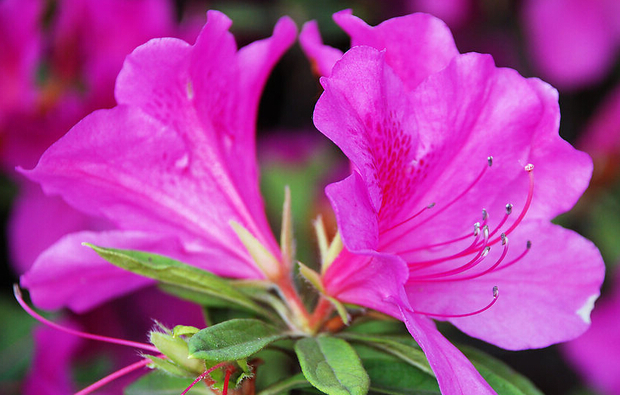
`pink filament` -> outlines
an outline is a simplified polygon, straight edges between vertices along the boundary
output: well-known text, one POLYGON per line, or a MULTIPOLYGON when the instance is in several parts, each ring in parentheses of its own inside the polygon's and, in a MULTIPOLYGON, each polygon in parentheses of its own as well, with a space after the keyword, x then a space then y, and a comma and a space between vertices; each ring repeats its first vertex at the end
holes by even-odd
POLYGON ((481 232, 476 236, 473 243, 469 246, 463 250, 457 253, 450 256, 424 261, 408 263, 408 267, 411 269, 415 269, 419 267, 427 267, 465 256, 477 251, 477 255, 467 265, 476 260, 483 254, 484 248, 488 243, 488 236, 489 234, 488 227, 485 225, 481 232), (477 245, 479 239, 480 233, 482 234, 484 239, 483 243, 481 247, 477 245))
POLYGON ((418 311, 414 311, 414 313, 422 315, 437 317, 448 318, 458 318, 471 316, 479 314, 491 308, 496 302, 499 296, 499 292, 497 287, 493 287, 493 300, 486 306, 480 309, 473 312, 461 314, 447 314, 431 313, 418 311))
POLYGON ((154 346, 147 344, 109 337, 87 333, 67 328, 48 320, 37 313, 24 302, 20 287, 16 284, 14 286, 14 294, 18 302, 25 311, 32 317, 44 324, 60 331, 76 336, 88 339, 137 348, 143 349, 149 351, 159 353, 159 350, 154 346))
MULTIPOLYGON (((151 361, 148 357, 144 359, 139 361, 117 371, 103 378, 92 384, 80 391, 73 395, 87 395, 118 378, 130 373, 134 371, 151 363, 151 361)), ((158 356, 163 358, 163 355, 158 356)))
MULTIPOLYGON (((528 164, 525 168, 528 173, 529 179, 528 195, 525 203, 524 207, 519 216, 511 226, 504 233, 507 237, 521 222, 524 218, 531 204, 533 198, 534 186, 534 182, 533 165, 528 164)), ((502 237, 497 237, 488 244, 490 245, 496 244, 502 237)))
MULTIPOLYGON (((528 193, 525 204, 518 217, 505 232, 494 238, 493 237, 506 222, 511 213, 507 212, 494 230, 490 234, 486 225, 483 229, 484 238, 481 241, 478 234, 472 244, 460 252, 449 256, 425 261, 408 263, 409 270, 414 270, 427 267, 466 256, 472 253, 477 253, 471 260, 457 268, 445 272, 416 277, 414 281, 441 281, 439 278, 458 274, 477 266, 484 258, 483 254, 484 250, 504 239, 509 233, 513 232, 522 221, 529 209, 533 198, 534 186, 533 165, 527 165, 524 170, 528 172, 529 181, 528 193)), ((526 254, 527 250, 515 259, 500 267, 501 262, 506 258, 508 248, 506 242, 501 257, 491 267, 479 273, 464 277, 445 279, 442 281, 460 281, 479 277, 490 272, 508 267, 521 259, 526 254)), ((464 238, 459 238, 451 241, 435 244, 440 245, 447 244, 461 240, 464 238)), ((484 222, 489 215, 485 215, 484 222)), ((403 252, 412 252, 413 250, 403 252)))

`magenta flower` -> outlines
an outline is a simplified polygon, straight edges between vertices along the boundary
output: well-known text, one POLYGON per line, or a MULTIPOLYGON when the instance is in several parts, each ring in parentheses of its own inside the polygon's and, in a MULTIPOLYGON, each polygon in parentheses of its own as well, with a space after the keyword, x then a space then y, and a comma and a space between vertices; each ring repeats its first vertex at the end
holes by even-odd
POLYGON ((127 59, 117 80, 116 93, 117 106, 112 109, 97 111, 85 118, 44 154, 35 169, 23 172, 31 179, 40 183, 46 193, 61 196, 72 206, 86 213, 109 220, 116 229, 105 232, 83 232, 66 236, 40 256, 30 271, 22 277, 22 285, 29 289, 36 305, 43 308, 55 308, 66 305, 77 311, 84 311, 104 301, 144 286, 151 281, 113 267, 79 244, 86 241, 101 245, 150 251, 164 254, 201 267, 220 275, 241 278, 263 278, 266 274, 275 276, 281 268, 273 266, 258 268, 231 227, 231 221, 237 222, 264 245, 274 257, 280 258, 278 247, 268 227, 258 189, 254 144, 254 127, 260 93, 271 68, 296 37, 292 20, 284 18, 277 25, 271 38, 256 42, 238 50, 228 29, 231 23, 222 13, 208 12, 208 21, 194 45, 172 38, 153 40, 135 50, 127 59))
POLYGON ((523 3, 522 17, 524 29, 534 65, 542 76, 551 83, 563 89, 576 89, 602 80, 615 64, 620 48, 620 4, 615 0, 530 0, 523 3))
POLYGON ((496 68, 490 55, 458 54, 446 25, 429 15, 416 14, 390 20, 372 28, 348 12, 339 12, 333 18, 351 37, 353 46, 321 81, 325 90, 315 107, 314 120, 316 127, 339 146, 352 162, 353 175, 325 189, 336 213, 345 249, 324 274, 324 285, 330 295, 343 301, 371 307, 402 319, 427 356, 437 376, 442 393, 493 393, 468 360, 438 332, 430 318, 448 320, 467 334, 511 350, 542 347, 576 337, 587 329, 594 300, 598 297, 605 267, 596 246, 573 232, 549 223, 552 218, 570 209, 588 185, 592 168, 588 155, 577 151, 558 136, 559 113, 556 90, 537 79, 525 79, 513 70, 496 68))
POLYGON ((592 325, 588 331, 578 338, 565 344, 563 348, 564 353, 572 364, 583 376, 587 382, 602 393, 612 395, 620 393, 620 366, 618 362, 620 353, 620 272, 617 272, 612 282, 612 291, 610 295, 602 297, 592 315, 592 325))

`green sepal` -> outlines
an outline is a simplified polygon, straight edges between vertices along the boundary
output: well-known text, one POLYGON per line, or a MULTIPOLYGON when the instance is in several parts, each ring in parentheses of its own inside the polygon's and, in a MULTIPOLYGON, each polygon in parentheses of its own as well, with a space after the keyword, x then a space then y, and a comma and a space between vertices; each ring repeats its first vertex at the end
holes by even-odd
POLYGON ((196 375, 183 368, 167 359, 165 359, 154 356, 149 355, 148 358, 152 361, 148 366, 153 369, 156 369, 160 371, 176 377, 187 378, 193 377, 196 375))
POLYGON ((159 367, 173 374, 180 376, 196 376, 202 373, 205 368, 204 362, 199 360, 189 358, 189 349, 187 341, 180 337, 176 337, 169 333, 165 333, 157 331, 152 331, 149 336, 151 343, 163 354, 167 357, 166 362, 173 364, 186 373, 180 373, 173 369, 165 369, 169 365, 154 363, 159 367))
POLYGON ((299 273, 315 287, 320 293, 324 294, 325 290, 322 283, 321 276, 315 271, 311 269, 307 266, 300 262, 297 262, 299 266, 299 273))
POLYGON ((89 243, 82 244, 90 247, 108 262, 137 274, 196 293, 225 301, 228 306, 234 306, 266 317, 273 318, 273 314, 254 302, 244 294, 235 289, 225 280, 209 272, 161 255, 139 251, 115 249, 96 246, 89 243))
POLYGON ((345 325, 349 325, 351 321, 351 317, 346 309, 346 308, 341 302, 334 298, 325 295, 325 296, 331 303, 336 309, 337 312, 345 325))
POLYGON ((297 341, 294 348, 299 360, 303 374, 312 385, 324 393, 331 395, 365 395, 368 391, 370 382, 369 377, 354 349, 345 340, 333 337, 321 336, 317 337, 308 337, 297 341))
POLYGON ((173 337, 186 336, 191 336, 197 333, 201 329, 192 326, 178 325, 173 328, 172 332, 173 336, 173 337))
POLYGON ((195 334, 189 341, 189 351, 191 357, 216 362, 241 360, 251 356, 273 342, 286 337, 287 335, 277 328, 255 319, 233 319, 204 329, 195 334))
POLYGON ((268 279, 277 279, 280 275, 281 267, 281 263, 253 234, 242 225, 233 220, 229 223, 233 230, 252 258, 254 262, 265 275, 268 279))

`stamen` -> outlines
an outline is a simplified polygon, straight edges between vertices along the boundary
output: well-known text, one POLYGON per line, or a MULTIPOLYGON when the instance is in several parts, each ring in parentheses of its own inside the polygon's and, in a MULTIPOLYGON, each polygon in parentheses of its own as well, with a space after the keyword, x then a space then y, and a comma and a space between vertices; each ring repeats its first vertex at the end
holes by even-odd
MULTIPOLYGON (((468 234, 452 240, 444 241, 439 243, 431 244, 400 251, 399 253, 403 254, 405 253, 409 253, 422 250, 429 250, 438 247, 443 246, 454 243, 459 242, 471 237, 471 234, 468 234)), ((470 248, 476 244, 480 233, 480 223, 478 222, 474 224, 474 229, 473 236, 476 237, 473 243, 467 248, 470 248)))
POLYGON ((528 240, 526 244, 526 249, 517 257, 511 261, 495 269, 495 271, 499 271, 507 268, 511 266, 515 263, 522 259, 529 251, 531 249, 532 245, 531 241, 528 240))
MULTIPOLYGON (((149 364, 152 361, 148 358, 139 361, 117 371, 101 379, 78 392, 73 395, 87 395, 120 377, 121 377, 149 364)), ((157 356, 160 357, 164 357, 163 353, 162 355, 157 356)))
POLYGON ((431 209, 436 206, 434 202, 430 204, 429 204, 413 215, 402 221, 384 230, 381 231, 383 232, 387 232, 396 228, 414 219, 420 215, 425 211, 431 209))
POLYGON ((459 267, 445 272, 441 272, 427 275, 423 276, 418 276, 412 277, 412 281, 445 281, 438 279, 445 277, 461 273, 470 269, 476 266, 483 261, 490 251, 490 247, 486 246, 486 247, 479 251, 474 258, 473 258, 465 264, 459 267))
MULTIPOLYGON (((528 194, 523 208, 520 214, 513 224, 505 232, 504 230, 505 235, 509 235, 518 226, 525 216, 531 204, 533 198, 534 186, 534 172, 533 174, 534 164, 529 164, 524 167, 524 171, 528 172, 529 180, 528 194)), ((492 240, 489 244, 492 245, 496 243, 501 239, 497 238, 492 240)), ((510 210, 512 213, 512 206, 510 210)))
MULTIPOLYGON (((197 377, 181 394, 182 395, 186 395, 189 391, 194 386, 199 382, 205 379, 210 373, 219 368, 224 366, 229 362, 223 362, 218 364, 217 364, 207 370, 197 377)), ((227 384, 227 382, 225 382, 225 387, 227 384)), ((225 395, 225 392, 222 394, 225 395)))
MULTIPOLYGON (((448 260, 456 259, 467 255, 471 253, 477 249, 479 254, 481 254, 483 250, 482 250, 477 246, 480 234, 481 233, 484 238, 481 246, 486 246, 488 241, 489 233, 488 225, 487 227, 486 225, 482 228, 482 232, 478 232, 472 244, 463 250, 457 253, 450 256, 431 260, 416 262, 412 262, 408 263, 408 267, 411 269, 422 267, 428 267, 438 263, 444 262, 448 260)), ((407 253, 417 250, 415 249, 403 251, 407 253)), ((447 244, 455 241, 460 239, 457 239, 452 241, 439 244, 447 244)), ((427 249, 427 245, 420 249, 427 249)), ((476 234, 476 226, 474 231, 476 234)), ((478 258, 479 257, 475 257, 474 260, 478 258)))
POLYGON ((131 341, 104 336, 92 334, 64 327, 49 320, 48 320, 37 313, 25 303, 20 289, 18 285, 14 283, 14 295, 20 305, 29 315, 43 324, 66 333, 83 338, 99 341, 142 349, 153 352, 159 353, 158 349, 152 345, 131 341))
POLYGON ((471 316, 479 314, 491 308, 496 302, 499 296, 499 291, 497 286, 493 286, 493 300, 486 306, 481 309, 477 310, 473 312, 461 314, 448 314, 430 313, 418 311, 414 311, 414 313, 433 317, 452 318, 458 318, 471 316))
MULTIPOLYGON (((492 266, 485 270, 479 273, 474 274, 467 276, 450 279, 442 280, 445 281, 459 281, 468 280, 480 277, 488 273, 493 271, 498 268, 498 267, 507 255, 508 249, 508 237, 503 233, 501 234, 503 250, 501 255, 498 259, 492 266)), ((515 262, 521 258, 525 254, 523 254, 518 258, 510 262, 509 265, 515 262)), ((489 246, 485 248, 490 248, 489 246)))
POLYGON ((486 209, 483 209, 482 212, 482 219, 483 223, 487 223, 486 222, 488 218, 488 213, 486 209))
MULTIPOLYGON (((492 157, 487 157, 487 163, 481 171, 471 183, 471 184, 452 200, 438 210, 435 210, 431 216, 425 220, 413 225, 411 228, 406 231, 399 232, 394 238, 390 240, 386 238, 381 247, 382 249, 399 240, 408 233, 418 228, 450 207, 457 202, 473 188, 482 178, 486 171, 492 164, 492 157)), ((381 233, 385 233, 403 225, 420 215, 425 211, 435 206, 435 203, 430 204, 432 205, 427 206, 412 216, 389 228, 381 231, 381 233)))

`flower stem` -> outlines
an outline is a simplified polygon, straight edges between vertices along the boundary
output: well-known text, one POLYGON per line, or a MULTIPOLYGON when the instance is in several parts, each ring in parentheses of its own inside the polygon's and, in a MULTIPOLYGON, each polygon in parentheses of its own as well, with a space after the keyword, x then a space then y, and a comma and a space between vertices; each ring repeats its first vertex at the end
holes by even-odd
POLYGON ((309 329, 310 316, 295 287, 290 276, 283 276, 278 280, 277 284, 279 291, 282 297, 286 302, 291 310, 294 322, 298 325, 298 328, 305 332, 309 329))
POLYGON ((320 296, 319 300, 310 318, 310 326, 312 333, 316 333, 322 326, 333 311, 333 307, 331 303, 326 297, 320 296))

